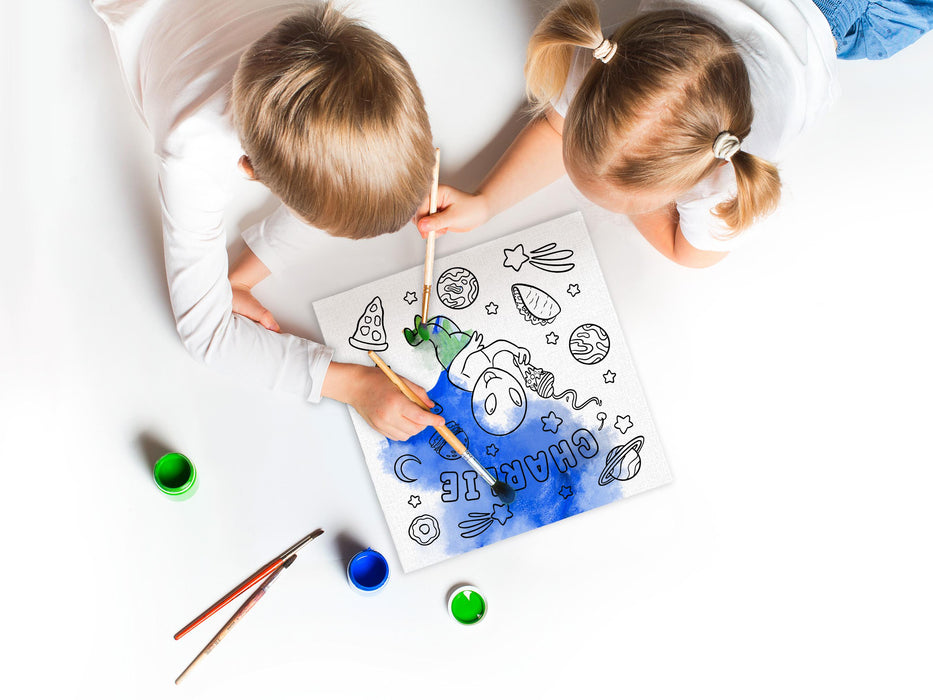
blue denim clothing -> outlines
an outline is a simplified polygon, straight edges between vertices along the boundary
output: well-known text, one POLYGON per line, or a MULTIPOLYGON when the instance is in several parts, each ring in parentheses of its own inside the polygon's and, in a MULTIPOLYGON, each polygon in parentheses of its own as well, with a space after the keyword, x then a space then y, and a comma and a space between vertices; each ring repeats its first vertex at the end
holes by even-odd
POLYGON ((914 42, 933 27, 933 0, 813 0, 828 21, 837 44, 837 57, 844 59, 855 59, 866 58, 875 60, 887 58, 914 42))

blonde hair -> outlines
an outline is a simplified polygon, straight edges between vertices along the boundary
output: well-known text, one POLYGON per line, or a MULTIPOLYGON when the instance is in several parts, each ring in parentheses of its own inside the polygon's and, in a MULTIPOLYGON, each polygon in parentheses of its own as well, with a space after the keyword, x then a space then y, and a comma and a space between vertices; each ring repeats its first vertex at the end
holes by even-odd
POLYGON ((431 180, 434 155, 430 126, 420 89, 406 60, 393 45, 355 20, 346 17, 326 3, 287 18, 255 42, 241 57, 233 82, 234 120, 245 152, 250 160, 255 176, 305 221, 336 236, 364 238, 398 230, 410 219, 427 192, 431 180))
MULTIPOLYGON (((660 189, 685 192, 713 173, 723 161, 713 155, 713 144, 719 134, 727 131, 744 140, 750 133, 753 115, 747 70, 734 44, 724 32, 698 16, 680 11, 654 11, 640 16, 616 30, 610 39, 619 45, 610 62, 593 61, 572 101, 564 121, 563 150, 565 163, 583 176, 613 183, 621 188, 660 189)), ((542 114, 563 91, 576 47, 596 48, 604 40, 593 0, 567 0, 543 17, 529 43, 526 70, 527 90, 536 110, 542 114)), ((731 159, 737 182, 737 197, 713 210, 735 235, 775 208, 780 198, 780 180, 776 166, 741 149, 731 159)))

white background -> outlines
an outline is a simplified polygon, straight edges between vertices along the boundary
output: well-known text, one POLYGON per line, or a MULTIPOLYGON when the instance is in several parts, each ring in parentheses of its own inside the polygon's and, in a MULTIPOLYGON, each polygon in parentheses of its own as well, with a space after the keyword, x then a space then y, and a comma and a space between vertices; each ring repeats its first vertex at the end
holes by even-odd
MULTIPOLYGON (((582 208, 674 473, 673 484, 417 572, 402 575, 344 406, 328 402, 315 406, 249 388, 243 379, 217 375, 188 358, 175 333, 165 289, 153 158, 149 140, 123 88, 104 25, 83 2, 29 0, 1 5, 0 32, 3 233, 0 350, 0 462, 3 472, 3 672, 0 687, 6 697, 425 697, 929 697, 933 615, 930 593, 931 469, 930 193, 933 37, 886 62, 841 64, 842 97, 816 129, 798 142, 783 166, 783 207, 728 260, 707 271, 682 270, 655 253, 626 221, 587 205, 564 179, 474 232, 440 240, 441 256, 582 208), (316 526, 325 529, 230 636, 176 689, 171 682, 233 610, 226 610, 179 642, 171 634, 243 577, 316 526), (150 461, 167 448, 187 452, 200 470, 200 491, 187 503, 167 502, 151 482, 150 461), (394 573, 381 595, 363 599, 344 582, 343 561, 358 546, 373 546, 387 554, 394 573), (445 592, 462 581, 480 586, 490 600, 490 616, 477 628, 459 628, 445 616, 445 592)), ((474 188, 519 128, 524 46, 542 8, 528 0, 357 0, 354 11, 401 48, 421 83, 443 159, 442 181, 474 188)), ((424 245, 410 227, 395 236, 323 249, 321 264, 263 282, 256 292, 288 331, 319 337, 310 301, 419 264, 424 245)), ((246 193, 229 219, 234 232, 270 207, 259 185, 244 185, 246 193)), ((621 16, 621 5, 605 2, 607 23, 621 16)))

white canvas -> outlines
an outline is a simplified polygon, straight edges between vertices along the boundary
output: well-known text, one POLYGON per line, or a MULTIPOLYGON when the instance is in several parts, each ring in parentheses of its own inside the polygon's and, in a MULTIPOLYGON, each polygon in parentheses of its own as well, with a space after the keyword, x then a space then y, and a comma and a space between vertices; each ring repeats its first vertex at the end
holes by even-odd
POLYGON ((395 371, 426 388, 450 427, 482 465, 517 491, 513 503, 504 505, 470 467, 431 428, 405 442, 391 442, 373 430, 351 408, 351 415, 369 470, 404 570, 408 572, 669 482, 669 468, 581 214, 575 213, 435 261, 436 277, 428 320, 418 332, 424 268, 417 267, 314 303, 326 344, 336 349, 334 360, 371 365, 366 351, 374 349, 395 371))

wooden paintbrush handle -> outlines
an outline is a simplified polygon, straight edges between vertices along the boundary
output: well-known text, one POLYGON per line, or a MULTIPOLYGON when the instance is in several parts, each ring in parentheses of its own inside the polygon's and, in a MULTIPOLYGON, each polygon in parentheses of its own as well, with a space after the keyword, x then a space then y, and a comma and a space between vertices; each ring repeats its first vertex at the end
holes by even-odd
POLYGON ((256 583, 282 566, 282 560, 277 558, 258 571, 253 575, 245 580, 234 589, 189 623, 174 635, 174 639, 178 640, 224 607, 237 597, 256 583))

